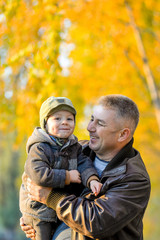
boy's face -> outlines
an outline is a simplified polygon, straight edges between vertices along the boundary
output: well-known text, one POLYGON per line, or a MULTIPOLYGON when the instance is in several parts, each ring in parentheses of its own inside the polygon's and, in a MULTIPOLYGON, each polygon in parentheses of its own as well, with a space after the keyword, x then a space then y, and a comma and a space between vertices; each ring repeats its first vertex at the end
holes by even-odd
POLYGON ((55 136, 61 138, 67 138, 73 133, 75 125, 74 116, 73 114, 67 111, 61 110, 63 111, 59 111, 53 114, 48 118, 46 126, 46 130, 50 135, 55 136))

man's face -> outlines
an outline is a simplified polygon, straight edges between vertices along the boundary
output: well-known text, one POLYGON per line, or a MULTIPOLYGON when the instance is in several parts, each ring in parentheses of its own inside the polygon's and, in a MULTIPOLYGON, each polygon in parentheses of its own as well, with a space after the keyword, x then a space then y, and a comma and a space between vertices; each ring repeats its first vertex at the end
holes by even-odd
POLYGON ((118 139, 121 128, 120 119, 117 119, 116 111, 111 109, 105 108, 103 106, 99 105, 94 107, 93 114, 87 128, 88 132, 89 130, 90 137, 89 146, 96 154, 96 155, 102 159, 106 156, 112 155, 112 153, 116 152, 118 147, 118 139))

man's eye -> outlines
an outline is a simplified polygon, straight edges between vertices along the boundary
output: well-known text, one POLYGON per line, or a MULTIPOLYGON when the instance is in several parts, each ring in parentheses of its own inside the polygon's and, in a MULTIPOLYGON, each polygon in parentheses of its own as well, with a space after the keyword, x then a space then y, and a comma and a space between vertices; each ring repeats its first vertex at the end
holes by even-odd
POLYGON ((98 125, 105 127, 105 123, 104 125, 103 123, 98 121, 98 125))

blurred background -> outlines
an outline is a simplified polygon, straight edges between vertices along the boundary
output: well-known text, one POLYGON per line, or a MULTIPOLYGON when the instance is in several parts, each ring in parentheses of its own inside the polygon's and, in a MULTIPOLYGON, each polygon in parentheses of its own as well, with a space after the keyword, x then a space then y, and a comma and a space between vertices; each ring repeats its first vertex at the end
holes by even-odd
POLYGON ((100 96, 114 93, 126 95, 136 102, 140 111, 140 122, 135 135, 134 145, 141 153, 151 178, 152 189, 150 201, 144 219, 144 240, 159 240, 160 230, 159 226, 160 220, 160 186, 160 102, 159 98, 160 86, 160 1, 156 0, 123 1, 119 0, 114 1, 106 0, 7 0, 0 0, 0 7, 0 128, 0 240, 15 240, 26 239, 19 226, 19 219, 21 215, 19 211, 19 190, 26 154, 25 147, 27 139, 35 127, 39 125, 39 109, 43 101, 50 96, 64 96, 70 98, 78 111, 75 134, 79 139, 88 139, 86 128, 93 106, 100 96))

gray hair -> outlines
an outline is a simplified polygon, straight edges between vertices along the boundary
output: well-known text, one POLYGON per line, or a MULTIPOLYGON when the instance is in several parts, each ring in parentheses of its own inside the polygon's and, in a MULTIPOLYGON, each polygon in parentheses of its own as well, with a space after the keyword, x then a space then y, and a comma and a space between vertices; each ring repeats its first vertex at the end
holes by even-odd
POLYGON ((116 111, 118 117, 120 117, 128 122, 131 129, 132 133, 133 134, 138 124, 139 120, 139 111, 137 106, 135 102, 129 98, 123 95, 117 94, 114 94, 110 95, 102 96, 99 100, 98 104, 103 106, 104 107, 111 109, 116 111))

